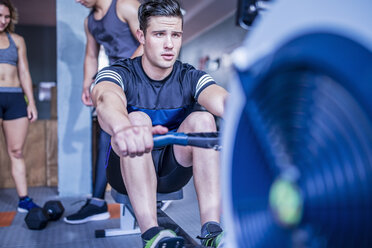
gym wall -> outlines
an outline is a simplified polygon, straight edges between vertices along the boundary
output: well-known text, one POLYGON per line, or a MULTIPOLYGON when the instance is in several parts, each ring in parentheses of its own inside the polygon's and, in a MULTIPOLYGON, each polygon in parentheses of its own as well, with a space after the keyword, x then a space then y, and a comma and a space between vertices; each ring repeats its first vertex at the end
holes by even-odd
POLYGON ((216 25, 189 42, 183 45, 181 52, 181 61, 189 63, 198 68, 200 63, 200 60, 209 56, 209 60, 206 64, 204 70, 210 74, 215 79, 217 83, 226 88, 227 89, 232 76, 232 70, 229 64, 229 55, 233 50, 241 45, 247 33, 247 31, 235 24, 235 11, 234 14, 230 16, 216 25), (219 67, 217 68, 217 60, 219 60, 219 67))
POLYGON ((84 19, 88 14, 90 10, 73 1, 57 0, 57 82, 58 86, 57 97, 58 119, 58 189, 61 196, 86 195, 91 193, 92 185, 92 170, 91 127, 92 123, 90 109, 82 104, 81 99, 81 91, 83 79, 83 63, 85 51, 85 46, 84 19))
POLYGON ((29 66, 34 88, 35 101, 37 106, 39 119, 51 119, 51 101, 39 101, 38 96, 40 82, 56 82, 57 75, 56 68, 56 27, 48 26, 24 25, 16 25, 16 33, 24 37, 26 43, 29 66))

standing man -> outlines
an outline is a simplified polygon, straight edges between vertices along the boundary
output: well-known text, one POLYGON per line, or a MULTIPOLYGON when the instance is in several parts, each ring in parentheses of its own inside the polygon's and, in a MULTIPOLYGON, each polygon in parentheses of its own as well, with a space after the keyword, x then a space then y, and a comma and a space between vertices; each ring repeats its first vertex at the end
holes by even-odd
POLYGON ((224 112, 224 104, 228 95, 225 89, 217 85, 210 75, 191 66, 177 61, 182 42, 183 18, 179 3, 175 0, 150 0, 140 6, 138 13, 140 28, 137 32, 137 38, 143 46, 144 50, 143 56, 132 59, 119 60, 111 66, 105 68, 98 73, 92 89, 92 99, 97 111, 100 126, 111 135, 112 154, 106 171, 109 183, 119 192, 128 194, 141 231, 144 247, 182 247, 183 239, 179 237, 171 230, 165 230, 158 225, 156 211, 156 192, 165 193, 176 191, 184 187, 193 175, 199 205, 201 225, 201 241, 204 246, 213 247, 221 246, 223 233, 220 223, 221 200, 220 195, 219 154, 216 150, 170 145, 165 147, 153 149, 152 134, 163 134, 169 131, 184 132, 216 132, 216 125, 213 115, 222 116, 224 112), (196 103, 201 105, 210 112, 192 111, 196 103))
MULTIPOLYGON (((142 48, 135 37, 136 31, 139 27, 137 15, 140 3, 136 0, 75 0, 79 3, 92 10, 85 20, 84 24, 87 41, 84 65, 84 76, 82 97, 82 102, 87 106, 92 106, 91 98, 89 88, 98 69, 98 57, 101 44, 103 46, 111 64, 120 58, 128 58, 137 54, 142 54, 142 48)), ((108 219, 110 215, 107 208, 107 204, 104 199, 107 182, 105 169, 106 155, 110 141, 110 137, 107 133, 100 129, 97 151, 97 156, 95 168, 95 180, 92 198, 87 200, 86 204, 76 213, 64 218, 65 222, 71 224, 79 224, 91 221, 108 219)))

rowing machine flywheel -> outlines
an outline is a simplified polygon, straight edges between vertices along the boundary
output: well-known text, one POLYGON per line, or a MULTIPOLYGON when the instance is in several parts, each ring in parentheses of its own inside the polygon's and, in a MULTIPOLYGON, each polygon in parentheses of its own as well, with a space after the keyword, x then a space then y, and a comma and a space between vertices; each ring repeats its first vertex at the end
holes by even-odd
POLYGON ((234 225, 233 236, 236 247, 372 247, 372 140, 372 53, 367 47, 347 37, 329 32, 308 32, 291 38, 272 53, 244 70, 237 69, 237 75, 244 100, 241 110, 235 117, 235 125, 226 125, 225 134, 234 136, 224 146, 230 145, 224 159, 230 167, 227 192, 230 203, 229 209, 231 221, 234 225))

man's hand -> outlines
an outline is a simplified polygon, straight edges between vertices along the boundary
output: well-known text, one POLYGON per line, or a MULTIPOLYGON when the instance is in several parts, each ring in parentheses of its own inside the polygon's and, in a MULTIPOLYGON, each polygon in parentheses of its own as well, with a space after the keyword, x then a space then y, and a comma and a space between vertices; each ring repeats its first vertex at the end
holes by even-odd
POLYGON ((81 99, 84 105, 89 106, 93 106, 92 99, 91 101, 91 96, 89 87, 84 87, 82 93, 81 99))
POLYGON ((127 127, 116 132, 112 135, 111 142, 112 147, 115 152, 118 156, 122 157, 131 156, 129 157, 141 156, 145 153, 149 153, 153 148, 153 134, 164 134, 168 132, 168 128, 159 125, 154 127, 144 126, 133 126, 127 127))

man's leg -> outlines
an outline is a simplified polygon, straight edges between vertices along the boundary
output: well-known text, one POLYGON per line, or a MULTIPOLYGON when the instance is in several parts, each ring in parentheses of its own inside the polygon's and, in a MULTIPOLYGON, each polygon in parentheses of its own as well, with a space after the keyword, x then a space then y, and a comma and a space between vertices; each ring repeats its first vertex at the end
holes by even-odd
MULTIPOLYGON (((200 213, 201 225, 202 225, 200 238, 203 246, 212 247, 223 247, 223 231, 220 225, 221 197, 220 194, 219 153, 212 149, 206 149, 194 147, 186 147, 174 146, 174 151, 176 159, 182 166, 193 166, 194 183, 198 199, 200 213)), ((184 120, 177 132, 216 132, 216 127, 214 118, 209 112, 193 112, 184 120)))
MULTIPOLYGON (((142 156, 133 158, 127 157, 120 157, 120 163, 123 180, 137 219, 141 232, 143 233, 152 227, 158 226, 156 211, 156 195, 157 181, 156 174, 152 158, 151 153, 147 153, 142 156)), ((133 125, 152 125, 151 120, 147 115, 141 112, 133 112, 129 114, 130 120, 133 125)))
POLYGON ((107 153, 109 149, 110 145, 110 135, 103 130, 102 130, 100 126, 99 127, 99 137, 97 149, 97 157, 95 167, 95 180, 92 198, 98 198, 104 200, 105 196, 105 192, 107 184, 106 171, 106 165, 107 153))
MULTIPOLYGON (((201 225, 211 221, 219 223, 220 221, 221 200, 220 195, 219 153, 212 149, 206 149, 194 147, 188 147, 174 146, 174 151, 176 159, 180 164, 186 167, 193 166, 194 183, 198 199, 200 212, 201 225)), ((177 132, 216 132, 216 126, 214 118, 210 113, 197 111, 190 114, 183 122, 177 132)))
POLYGON ((99 130, 99 137, 97 147, 97 157, 95 165, 95 176, 93 193, 92 198, 88 198, 85 204, 76 212, 68 216, 64 217, 64 221, 69 224, 82 224, 91 221, 98 221, 105 220, 110 218, 110 214, 108 210, 107 202, 105 200, 105 192, 107 184, 106 171, 106 159, 108 150, 110 146, 110 135, 108 134, 98 126, 99 130))

